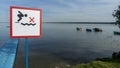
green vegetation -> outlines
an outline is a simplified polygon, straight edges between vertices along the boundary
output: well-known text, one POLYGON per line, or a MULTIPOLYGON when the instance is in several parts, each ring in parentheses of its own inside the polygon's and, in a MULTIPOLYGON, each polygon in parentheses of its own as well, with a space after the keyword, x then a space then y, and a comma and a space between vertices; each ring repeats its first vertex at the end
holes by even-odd
POLYGON ((80 64, 73 67, 71 68, 120 68, 120 63, 116 62, 108 62, 98 61, 94 61, 86 64, 80 64))
POLYGON ((75 66, 71 67, 72 68, 120 68, 120 52, 113 52, 112 57, 113 58, 96 58, 96 60, 85 64, 86 63, 79 64, 75 66))

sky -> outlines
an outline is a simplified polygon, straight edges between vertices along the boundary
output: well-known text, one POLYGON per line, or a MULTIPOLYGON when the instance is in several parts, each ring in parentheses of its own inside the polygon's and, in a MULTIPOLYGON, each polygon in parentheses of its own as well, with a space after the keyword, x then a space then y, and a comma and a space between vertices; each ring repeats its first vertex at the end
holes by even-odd
POLYGON ((0 3, 0 22, 9 22, 9 7, 12 6, 16 6, 32 8, 41 8, 42 10, 43 23, 44 22, 114 22, 115 20, 112 16, 113 11, 116 9, 117 9, 118 5, 120 5, 120 1, 118 0, 1 0, 0 3))

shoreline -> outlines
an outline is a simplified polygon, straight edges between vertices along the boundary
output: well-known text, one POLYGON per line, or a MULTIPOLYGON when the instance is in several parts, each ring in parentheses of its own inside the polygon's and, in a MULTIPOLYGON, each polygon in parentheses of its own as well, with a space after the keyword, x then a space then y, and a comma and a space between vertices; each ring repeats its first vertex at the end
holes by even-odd
POLYGON ((113 52, 112 57, 113 58, 96 58, 96 60, 86 63, 81 63, 71 67, 72 68, 120 68, 120 52, 113 52))

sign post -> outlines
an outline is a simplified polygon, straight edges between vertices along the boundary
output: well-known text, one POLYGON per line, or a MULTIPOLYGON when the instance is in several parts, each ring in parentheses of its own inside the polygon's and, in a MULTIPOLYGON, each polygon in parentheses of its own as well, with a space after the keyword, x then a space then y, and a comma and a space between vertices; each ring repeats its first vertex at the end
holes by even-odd
POLYGON ((10 38, 25 38, 26 40, 25 39, 26 43, 26 68, 28 68, 28 55, 29 57, 28 50, 28 38, 41 38, 42 36, 42 10, 40 9, 33 8, 29 8, 21 7, 11 6, 10 9, 10 38))
POLYGON ((29 68, 28 62, 29 62, 28 58, 29 60, 28 56, 29 58, 29 53, 28 48, 29 50, 28 45, 28 38, 26 38, 25 42, 26 40, 26 68, 29 68))

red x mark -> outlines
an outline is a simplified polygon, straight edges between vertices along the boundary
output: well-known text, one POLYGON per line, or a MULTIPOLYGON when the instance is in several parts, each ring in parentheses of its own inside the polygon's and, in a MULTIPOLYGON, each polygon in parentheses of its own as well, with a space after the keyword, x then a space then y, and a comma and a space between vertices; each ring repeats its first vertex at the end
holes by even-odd
POLYGON ((34 20, 34 16, 33 18, 29 17, 30 21, 28 22, 34 22, 32 23, 36 22, 34 20))

